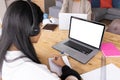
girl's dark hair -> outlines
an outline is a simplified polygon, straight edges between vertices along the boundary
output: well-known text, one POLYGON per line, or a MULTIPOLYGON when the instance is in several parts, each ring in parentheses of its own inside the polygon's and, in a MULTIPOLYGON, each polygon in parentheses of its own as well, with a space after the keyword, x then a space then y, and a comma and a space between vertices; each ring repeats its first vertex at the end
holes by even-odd
POLYGON ((42 23, 43 17, 43 13, 40 8, 41 7, 39 7, 35 4, 31 2, 30 3, 32 7, 34 10, 34 12, 32 13, 31 7, 30 6, 27 1, 23 1, 19 0, 21 1, 16 1, 11 4, 7 9, 6 13, 5 13, 2 25, 2 34, 0 38, 0 71, 2 67, 3 60, 5 60, 5 56, 7 51, 13 43, 15 46, 15 47, 24 53, 26 57, 30 58, 33 61, 37 63, 40 63, 39 59, 38 59, 34 48, 31 42, 29 33, 30 33, 32 25, 34 21, 33 20, 33 13, 36 17, 35 18, 36 24, 38 24, 38 28, 41 21, 42 23))

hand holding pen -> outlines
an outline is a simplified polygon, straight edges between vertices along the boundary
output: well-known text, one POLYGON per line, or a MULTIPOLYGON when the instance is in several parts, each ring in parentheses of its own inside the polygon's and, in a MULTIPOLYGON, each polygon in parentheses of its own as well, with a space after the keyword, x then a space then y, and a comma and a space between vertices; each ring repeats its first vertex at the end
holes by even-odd
POLYGON ((53 62, 57 65, 61 67, 65 66, 65 64, 62 58, 62 56, 54 56, 53 62))

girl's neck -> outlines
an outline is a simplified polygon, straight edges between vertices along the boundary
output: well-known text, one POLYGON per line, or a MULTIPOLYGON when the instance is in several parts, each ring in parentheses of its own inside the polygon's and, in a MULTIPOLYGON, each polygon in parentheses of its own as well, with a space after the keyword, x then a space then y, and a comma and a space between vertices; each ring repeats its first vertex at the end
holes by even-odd
POLYGON ((19 50, 15 47, 16 46, 12 44, 8 50, 11 51, 17 51, 19 50))

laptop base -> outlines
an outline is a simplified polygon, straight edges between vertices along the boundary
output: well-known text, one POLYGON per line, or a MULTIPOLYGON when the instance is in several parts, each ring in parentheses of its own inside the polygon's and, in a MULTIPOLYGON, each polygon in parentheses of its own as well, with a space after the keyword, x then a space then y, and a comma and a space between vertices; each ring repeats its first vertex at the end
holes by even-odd
POLYGON ((69 56, 80 62, 84 64, 86 63, 93 57, 97 54, 99 50, 98 49, 94 49, 91 53, 87 55, 83 53, 81 53, 81 52, 70 47, 65 45, 64 43, 65 43, 70 39, 66 40, 60 42, 53 46, 53 48, 61 52, 65 52, 65 53, 69 54, 69 56))

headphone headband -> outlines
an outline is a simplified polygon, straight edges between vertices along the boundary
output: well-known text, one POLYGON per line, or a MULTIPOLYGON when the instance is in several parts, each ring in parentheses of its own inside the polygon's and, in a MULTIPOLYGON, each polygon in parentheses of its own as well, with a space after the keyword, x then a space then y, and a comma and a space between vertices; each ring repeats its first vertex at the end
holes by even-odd
POLYGON ((32 26, 30 30, 30 34, 29 32, 30 36, 37 36, 35 35, 39 34, 40 30, 39 26, 36 24, 36 22, 35 18, 36 20, 34 10, 32 5, 30 1, 27 1, 27 2, 29 5, 31 9, 33 20, 32 26))

